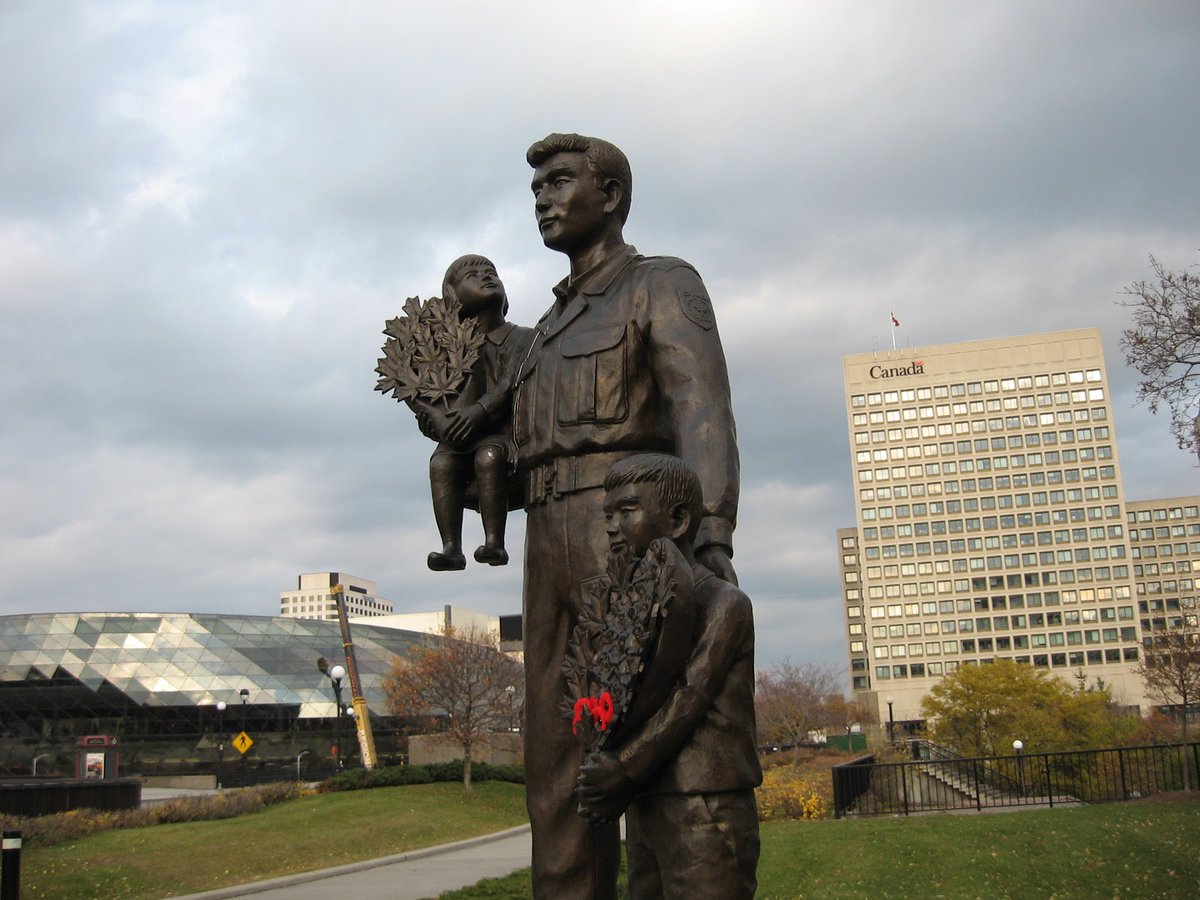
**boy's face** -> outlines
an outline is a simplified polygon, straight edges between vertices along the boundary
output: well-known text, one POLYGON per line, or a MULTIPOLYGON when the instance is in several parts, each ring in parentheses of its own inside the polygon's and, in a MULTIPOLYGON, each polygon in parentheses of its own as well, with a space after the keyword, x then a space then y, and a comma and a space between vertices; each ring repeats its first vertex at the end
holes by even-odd
POLYGON ((503 305, 505 298, 504 288, 494 266, 487 264, 468 266, 455 280, 455 293, 466 314, 473 315, 495 304, 503 305))
POLYGON ((604 507, 607 534, 612 552, 618 553, 624 550, 636 557, 644 555, 653 540, 664 537, 675 539, 678 535, 680 524, 678 511, 674 512, 663 503, 657 495, 656 486, 649 481, 625 485, 621 485, 606 493, 604 507))

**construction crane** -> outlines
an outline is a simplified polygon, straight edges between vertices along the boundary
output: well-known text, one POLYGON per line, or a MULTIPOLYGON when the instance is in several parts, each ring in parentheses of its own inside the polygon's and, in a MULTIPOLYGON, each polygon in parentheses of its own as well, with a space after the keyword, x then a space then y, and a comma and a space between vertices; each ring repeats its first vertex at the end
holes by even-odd
POLYGON ((376 754, 367 707, 355 658, 349 623, 344 598, 344 586, 338 582, 330 589, 335 601, 342 638, 346 667, 350 683, 356 730, 364 769, 374 769, 376 762, 376 754))

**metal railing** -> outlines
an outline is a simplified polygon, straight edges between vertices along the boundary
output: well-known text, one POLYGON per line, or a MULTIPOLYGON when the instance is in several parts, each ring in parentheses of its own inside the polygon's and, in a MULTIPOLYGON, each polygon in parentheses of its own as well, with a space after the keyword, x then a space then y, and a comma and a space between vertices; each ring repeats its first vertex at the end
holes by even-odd
POLYGON ((1029 806, 1049 806, 1129 800, 1184 788, 1184 765, 1190 769, 1188 783, 1193 789, 1200 785, 1200 743, 962 758, 925 741, 911 741, 914 759, 906 762, 880 763, 869 755, 832 768, 835 816, 870 815, 907 815, 924 812, 1029 806))

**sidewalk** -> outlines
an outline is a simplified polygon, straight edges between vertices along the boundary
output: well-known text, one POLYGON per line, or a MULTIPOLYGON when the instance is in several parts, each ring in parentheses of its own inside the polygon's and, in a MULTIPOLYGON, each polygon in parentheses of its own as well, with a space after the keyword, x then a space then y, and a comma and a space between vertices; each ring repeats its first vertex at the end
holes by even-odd
POLYGON ((215 900, 253 895, 257 900, 327 900, 331 896, 339 896, 396 900, 427 900, 445 892, 474 884, 482 879, 500 877, 530 865, 531 841, 529 826, 525 825, 489 835, 401 854, 190 895, 177 900, 215 900))
POLYGON ((141 806, 146 807, 158 805, 178 797, 200 797, 213 796, 221 791, 214 789, 197 789, 150 787, 143 786, 141 794, 141 806))

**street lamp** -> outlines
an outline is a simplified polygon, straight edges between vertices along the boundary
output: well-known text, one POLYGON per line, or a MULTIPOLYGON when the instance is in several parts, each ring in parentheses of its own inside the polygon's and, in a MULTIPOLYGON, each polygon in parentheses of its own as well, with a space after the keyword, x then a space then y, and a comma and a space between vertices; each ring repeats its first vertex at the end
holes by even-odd
MULTIPOLYGON (((218 739, 218 769, 219 771, 223 763, 224 739, 224 735, 223 714, 227 707, 226 702, 222 700, 217 702, 215 706, 217 713, 218 739)), ((220 780, 218 770, 218 781, 220 780)))
POLYGON ((888 697, 885 702, 888 708, 888 733, 889 743, 894 743, 894 725, 893 706, 894 700, 892 697, 888 697))
POLYGON ((296 779, 298 783, 301 779, 301 763, 302 757, 310 752, 309 750, 305 749, 298 754, 296 758, 296 779))
POLYGON ((516 730, 514 726, 513 707, 514 697, 516 689, 512 684, 505 687, 505 692, 507 696, 509 709, 508 724, 508 729, 510 733, 516 730))
POLYGON ((331 681, 335 696, 336 714, 335 732, 336 750, 335 768, 339 770, 343 768, 343 760, 344 756, 343 749, 342 726, 343 707, 342 700, 342 683, 347 671, 340 665, 334 665, 329 669, 327 674, 331 681))
MULTIPOLYGON (((241 700, 241 726, 240 731, 243 735, 246 731, 246 707, 250 691, 246 688, 242 688, 239 692, 241 700)), ((245 768, 247 764, 246 755, 244 751, 241 754, 242 775, 245 776, 245 768)))
POLYGON ((1012 747, 1017 757, 1017 763, 1018 767, 1020 788, 1022 797, 1024 797, 1026 792, 1025 781, 1024 777, 1022 753, 1024 746, 1023 742, 1019 739, 1015 739, 1012 743, 1012 747))
POLYGON ((342 768, 342 740, 341 736, 343 708, 342 699, 342 682, 346 675, 346 669, 340 665, 329 666, 328 662, 324 656, 318 658, 317 665, 318 670, 330 679, 334 691, 336 712, 334 753, 335 759, 335 771, 342 768))

